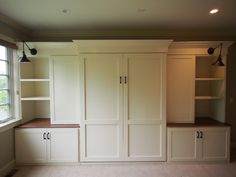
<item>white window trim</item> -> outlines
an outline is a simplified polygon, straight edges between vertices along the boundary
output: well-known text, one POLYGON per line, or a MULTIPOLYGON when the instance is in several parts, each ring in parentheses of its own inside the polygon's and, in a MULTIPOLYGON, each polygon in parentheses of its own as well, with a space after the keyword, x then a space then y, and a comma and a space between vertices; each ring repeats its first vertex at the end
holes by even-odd
POLYGON ((21 119, 12 119, 4 123, 1 123, 0 125, 0 133, 10 129, 20 124, 21 123, 21 119))
POLYGON ((19 85, 19 64, 18 57, 16 53, 17 52, 12 49, 9 49, 8 47, 8 51, 7 55, 11 58, 10 65, 11 63, 11 71, 10 69, 12 79, 10 80, 11 94, 11 109, 13 109, 12 117, 13 118, 8 121, 3 123, 0 123, 0 132, 2 132, 12 128, 20 124, 22 119, 20 115, 20 104, 19 85), (10 52, 11 51, 13 52, 10 52))

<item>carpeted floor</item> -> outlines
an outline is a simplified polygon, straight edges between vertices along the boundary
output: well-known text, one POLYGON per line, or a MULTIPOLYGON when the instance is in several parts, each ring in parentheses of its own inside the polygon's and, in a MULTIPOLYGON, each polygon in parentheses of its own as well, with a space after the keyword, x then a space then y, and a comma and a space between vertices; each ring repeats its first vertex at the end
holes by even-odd
POLYGON ((149 162, 145 163, 138 163, 100 164, 85 164, 70 166, 61 166, 63 165, 55 166, 27 166, 17 167, 18 171, 15 173, 14 177, 236 177, 236 158, 233 157, 231 163, 220 163, 210 164, 204 163, 192 164, 184 163, 186 164, 174 163, 153 163, 149 162))
POLYGON ((114 164, 110 165, 104 164, 92 164, 73 166, 28 166, 20 167, 18 172, 13 177, 236 177, 236 162, 228 164, 167 164, 153 163, 131 164, 114 164))

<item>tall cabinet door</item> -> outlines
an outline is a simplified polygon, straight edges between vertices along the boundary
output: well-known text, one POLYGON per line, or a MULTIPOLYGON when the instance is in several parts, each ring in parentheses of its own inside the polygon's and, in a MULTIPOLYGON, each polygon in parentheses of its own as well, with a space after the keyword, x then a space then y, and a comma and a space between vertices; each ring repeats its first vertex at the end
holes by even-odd
POLYGON ((169 55, 167 61, 167 122, 179 123, 193 123, 194 121, 194 101, 195 91, 194 93, 195 87, 195 57, 191 55, 184 55, 186 56, 177 55, 179 56, 169 55))
POLYGON ((79 124, 80 112, 81 107, 79 101, 79 92, 80 94, 79 85, 79 63, 78 56, 52 56, 50 64, 50 72, 51 70, 50 76, 52 81, 51 90, 52 100, 51 104, 52 116, 51 122, 57 124, 79 124))
POLYGON ((124 95, 125 100, 124 105, 125 119, 125 146, 126 152, 125 152, 127 160, 155 161, 164 161, 166 158, 166 128, 165 105, 165 55, 159 54, 133 54, 131 55, 127 55, 124 64, 124 68, 126 68, 125 74, 124 95))
POLYGON ((81 161, 114 161, 121 160, 122 148, 122 139, 123 135, 122 126, 123 116, 122 112, 123 88, 121 75, 122 73, 122 55, 116 54, 87 54, 80 57, 84 59, 84 101, 85 111, 81 123, 81 161))

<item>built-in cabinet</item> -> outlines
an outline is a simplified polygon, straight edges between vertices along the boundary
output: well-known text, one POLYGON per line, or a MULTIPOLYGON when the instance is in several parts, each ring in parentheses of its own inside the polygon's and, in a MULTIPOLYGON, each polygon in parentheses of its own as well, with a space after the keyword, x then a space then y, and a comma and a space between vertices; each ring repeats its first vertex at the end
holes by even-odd
POLYGON ((230 127, 226 126, 227 127, 180 127, 168 128, 167 139, 167 157, 168 161, 229 161, 230 143, 230 127))
MULTIPOLYGON (((206 120, 210 118, 221 123, 225 123, 225 67, 217 67, 210 65, 215 61, 217 56, 209 56, 206 51, 208 47, 215 47, 218 42, 173 42, 169 40, 76 40, 70 43, 37 43, 36 48, 41 49, 37 57, 30 57, 31 63, 20 63, 21 103, 21 113, 24 122, 37 118, 50 118, 51 125, 56 124, 80 124, 80 150, 78 151, 78 132, 76 137, 75 132, 79 129, 55 128, 17 128, 15 132, 16 140, 16 163, 77 162, 79 153, 81 162, 94 161, 165 161, 167 156, 168 161, 213 161, 229 159, 229 141, 230 127, 222 125, 218 127, 206 126, 196 126, 196 119, 206 120), (166 122, 179 124, 172 128, 166 122), (61 148, 68 143, 67 149, 61 148), (177 127, 183 123, 185 127, 177 127), (167 136, 166 126, 169 127, 167 136)), ((227 47, 231 44, 226 42, 222 51, 222 56, 226 64, 227 47)))
POLYGON ((16 128, 15 131, 15 138, 16 160, 16 164, 26 164, 24 163, 30 164, 36 163, 59 162, 78 162, 79 157, 78 152, 78 128, 16 128))
POLYGON ((163 78, 165 61, 163 55, 159 54, 131 54, 127 55, 115 54, 88 54, 80 56, 84 59, 85 97, 85 118, 81 126, 81 159, 85 161, 88 160, 104 160, 108 161, 115 160, 165 160, 165 119, 163 111, 165 107, 164 102, 164 87, 165 83, 163 78))
POLYGON ((225 122, 225 75, 226 67, 224 66, 218 67, 220 66, 212 66, 212 64, 216 59, 216 57, 203 56, 200 56, 196 57, 196 63, 195 86, 195 117, 209 117, 221 122, 225 122))
POLYGON ((20 86, 21 104, 21 115, 23 119, 24 122, 31 120, 35 118, 50 118, 50 91, 49 66, 49 62, 48 58, 44 57, 30 57, 31 62, 29 63, 20 63, 20 82, 21 88, 20 86))
POLYGON ((220 122, 225 122, 225 78, 226 64, 227 49, 231 42, 225 42, 224 45, 222 56, 225 66, 215 66, 211 65, 216 61, 219 54, 216 49, 215 55, 211 56, 207 53, 207 49, 213 46, 217 46, 218 42, 210 42, 206 43, 200 42, 175 42, 170 46, 167 58, 167 122, 172 123, 194 123, 196 118, 211 118, 220 122))
POLYGON ((194 110, 195 86, 195 56, 193 55, 168 55, 167 64, 167 121, 169 122, 180 123, 193 123, 196 121, 194 120, 195 114, 194 110))
MULTIPOLYGON (((133 41, 116 41, 104 43, 103 41, 90 41, 91 45, 90 48, 87 41, 79 41, 78 46, 82 48, 80 52, 80 57, 83 61, 84 71, 80 74, 84 75, 84 85, 83 89, 84 97, 84 113, 81 120, 81 134, 80 138, 81 144, 81 161, 164 161, 166 158, 166 129, 165 106, 165 62, 166 55, 155 50, 147 52, 143 51, 154 47, 146 41, 136 43, 133 41)), ((166 52, 167 44, 161 51, 166 52)), ((160 44, 156 40, 154 44, 160 44)))
POLYGON ((51 56, 50 61, 50 73, 51 83, 50 91, 51 99, 51 124, 78 124, 80 121, 81 112, 80 91, 80 85, 79 78, 80 80, 79 70, 80 68, 78 56, 62 55, 64 56, 51 56))

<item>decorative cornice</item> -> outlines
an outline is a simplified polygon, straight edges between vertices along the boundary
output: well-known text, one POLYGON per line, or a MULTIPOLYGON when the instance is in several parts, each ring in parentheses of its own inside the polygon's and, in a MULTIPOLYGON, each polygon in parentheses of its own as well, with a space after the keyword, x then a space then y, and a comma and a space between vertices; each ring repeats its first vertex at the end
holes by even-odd
POLYGON ((129 53, 136 52, 134 53, 145 52, 154 52, 167 53, 169 45, 172 43, 172 40, 73 40, 77 45, 80 53, 93 53, 102 52, 117 53, 129 53))

